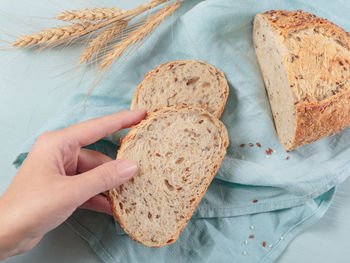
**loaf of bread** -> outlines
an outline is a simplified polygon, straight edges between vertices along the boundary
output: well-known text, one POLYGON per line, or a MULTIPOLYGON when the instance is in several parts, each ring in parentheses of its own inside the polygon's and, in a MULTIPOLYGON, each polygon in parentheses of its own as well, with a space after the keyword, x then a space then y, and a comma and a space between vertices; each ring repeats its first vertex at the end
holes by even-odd
POLYGON ((128 159, 136 162, 139 169, 137 174, 128 182, 122 185, 120 189, 109 190, 109 197, 115 218, 130 237, 146 246, 159 247, 175 242, 191 217, 196 207, 202 198, 206 190, 219 168, 229 142, 226 128, 219 120, 204 109, 198 107, 177 105, 177 106, 167 107, 149 114, 147 118, 132 128, 122 142, 117 158, 128 159))
POLYGON ((299 146, 311 143, 322 138, 333 135, 350 125, 350 45, 349 34, 339 27, 328 21, 303 11, 272 10, 255 16, 253 31, 253 41, 267 91, 279 139, 286 150, 291 150, 299 146))
POLYGON ((137 89, 131 104, 131 109, 145 109, 148 111, 153 111, 167 106, 182 105, 205 106, 209 112, 219 118, 225 106, 229 91, 228 85, 225 77, 222 71, 209 64, 195 60, 180 60, 163 64, 152 70, 147 73, 144 79, 137 89))

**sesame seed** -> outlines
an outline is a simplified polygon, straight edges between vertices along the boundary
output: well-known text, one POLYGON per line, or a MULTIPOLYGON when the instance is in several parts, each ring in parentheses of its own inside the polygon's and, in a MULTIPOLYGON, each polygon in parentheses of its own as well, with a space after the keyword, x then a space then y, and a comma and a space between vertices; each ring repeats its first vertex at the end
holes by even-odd
POLYGON ((285 238, 282 236, 281 235, 280 240, 283 240, 285 238))
POLYGON ((247 255, 247 251, 245 249, 243 252, 244 257, 245 256, 247 255))
POLYGON ((269 248, 273 248, 271 247, 274 245, 270 244, 268 246, 269 248))
POLYGON ((254 228, 253 224, 252 226, 251 224, 250 229, 253 230, 254 228))
POLYGON ((248 240, 245 240, 244 244, 245 243, 246 246, 248 244, 248 240))
POLYGON ((242 153, 241 158, 243 161, 245 158, 245 157, 242 153))
POLYGON ((266 158, 269 159, 271 157, 268 155, 266 155, 266 158))

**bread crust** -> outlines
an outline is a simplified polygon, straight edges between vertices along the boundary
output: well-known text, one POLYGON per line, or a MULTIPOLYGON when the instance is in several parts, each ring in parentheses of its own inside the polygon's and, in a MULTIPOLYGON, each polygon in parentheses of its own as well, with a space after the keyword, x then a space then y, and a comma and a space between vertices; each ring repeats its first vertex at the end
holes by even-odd
POLYGON ((131 110, 135 109, 139 96, 140 91, 143 87, 143 83, 148 80, 161 68, 166 67, 171 64, 180 64, 184 63, 195 62, 204 63, 204 64, 209 66, 215 68, 216 70, 219 74, 221 78, 221 83, 225 88, 224 97, 222 100, 221 104, 222 106, 220 107, 216 116, 219 119, 221 116, 226 104, 229 93, 229 87, 223 71, 203 61, 195 60, 175 60, 177 61, 172 61, 162 64, 151 70, 147 72, 143 80, 137 88, 133 97, 130 108, 131 110))
POLYGON ((290 150, 302 145, 308 144, 317 140, 334 135, 350 125, 350 90, 332 97, 319 103, 311 103, 297 107, 297 124, 294 142, 290 150))
MULTIPOLYGON (((173 111, 177 112, 179 111, 186 110, 195 109, 210 116, 212 121, 216 122, 219 130, 222 137, 223 143, 224 148, 222 153, 219 158, 218 162, 213 166, 214 170, 211 174, 207 185, 203 191, 197 199, 192 210, 186 215, 186 222, 182 226, 178 232, 173 236, 171 241, 169 242, 153 246, 151 247, 160 247, 174 243, 178 238, 181 233, 187 224, 195 210, 197 206, 200 202, 214 177, 218 170, 226 153, 229 142, 228 134, 226 128, 223 123, 204 109, 199 107, 194 106, 180 105, 174 105, 176 106, 165 107, 156 111, 149 113, 147 117, 138 124, 132 127, 128 133, 123 140, 120 148, 117 155, 117 159, 126 150, 126 146, 129 141, 133 140, 138 130, 143 128, 146 124, 164 113, 173 111)), ((116 194, 116 189, 113 189, 108 192, 108 198, 113 212, 114 218, 120 225, 129 236, 133 240, 146 246, 150 246, 144 243, 136 238, 133 234, 129 232, 125 224, 120 216, 118 212, 117 205, 113 202, 113 198, 112 196, 116 194)))
MULTIPOLYGON (((350 87, 348 79, 344 79, 343 87, 346 87, 341 91, 328 98, 320 100, 313 98, 307 98, 302 101, 295 100, 296 128, 293 140, 290 147, 282 146, 288 151, 292 150, 300 146, 305 145, 335 134, 339 132, 350 125, 350 87)), ((350 35, 340 27, 327 20, 301 10, 296 11, 276 10, 272 10, 261 14, 257 14, 264 17, 278 37, 281 43, 287 38, 289 34, 305 29, 318 27, 323 29, 321 34, 333 39, 348 50, 350 50, 350 35)), ((289 68, 287 58, 283 57, 284 64, 286 67, 289 84, 294 82, 294 76, 291 68, 289 68)), ((298 63, 298 60, 293 63, 298 63)), ((259 62, 260 69, 262 68, 259 62)), ((335 80, 330 79, 331 82, 335 80)))

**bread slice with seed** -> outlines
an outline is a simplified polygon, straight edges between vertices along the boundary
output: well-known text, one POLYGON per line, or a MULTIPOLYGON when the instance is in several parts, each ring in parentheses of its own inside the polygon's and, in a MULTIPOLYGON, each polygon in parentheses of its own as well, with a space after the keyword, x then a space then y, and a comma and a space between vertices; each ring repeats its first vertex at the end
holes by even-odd
POLYGON ((325 19, 316 16, 303 11, 272 10, 261 14, 257 14, 254 21, 253 38, 255 49, 265 83, 279 139, 286 150, 291 150, 295 148, 335 134, 350 125, 350 43, 349 34, 339 27, 325 19))
POLYGON ((122 142, 117 158, 133 160, 137 163, 139 169, 137 175, 118 189, 109 191, 109 197, 116 219, 124 230, 132 239, 150 247, 161 247, 175 242, 191 217, 194 211, 219 168, 229 142, 227 131, 223 123, 204 109, 197 107, 179 105, 177 106, 167 107, 151 113, 147 118, 132 128, 122 142))
POLYGON ((136 91, 131 104, 131 109, 145 109, 148 111, 153 111, 167 106, 180 105, 182 104, 187 105, 200 106, 205 105, 209 112, 219 118, 223 112, 229 92, 229 88, 225 76, 221 70, 205 62, 194 60, 180 60, 163 64, 148 72, 136 91))

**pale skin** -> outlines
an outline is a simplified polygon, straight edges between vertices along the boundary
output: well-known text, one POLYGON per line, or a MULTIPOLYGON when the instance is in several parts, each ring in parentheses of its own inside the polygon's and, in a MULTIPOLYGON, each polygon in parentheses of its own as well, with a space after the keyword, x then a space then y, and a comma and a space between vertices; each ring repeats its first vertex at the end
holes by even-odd
POLYGON ((127 128, 138 123, 146 116, 146 111, 127 111, 87 121, 56 131, 46 133, 39 137, 8 188, 0 198, 0 220, 1 224, 0 237, 0 260, 25 252, 35 247, 44 235, 62 223, 78 208, 82 208, 112 215, 111 207, 106 197, 100 194, 112 188, 116 188, 131 178, 137 171, 136 164, 128 160, 114 160, 102 153, 82 148, 121 129, 127 128))

